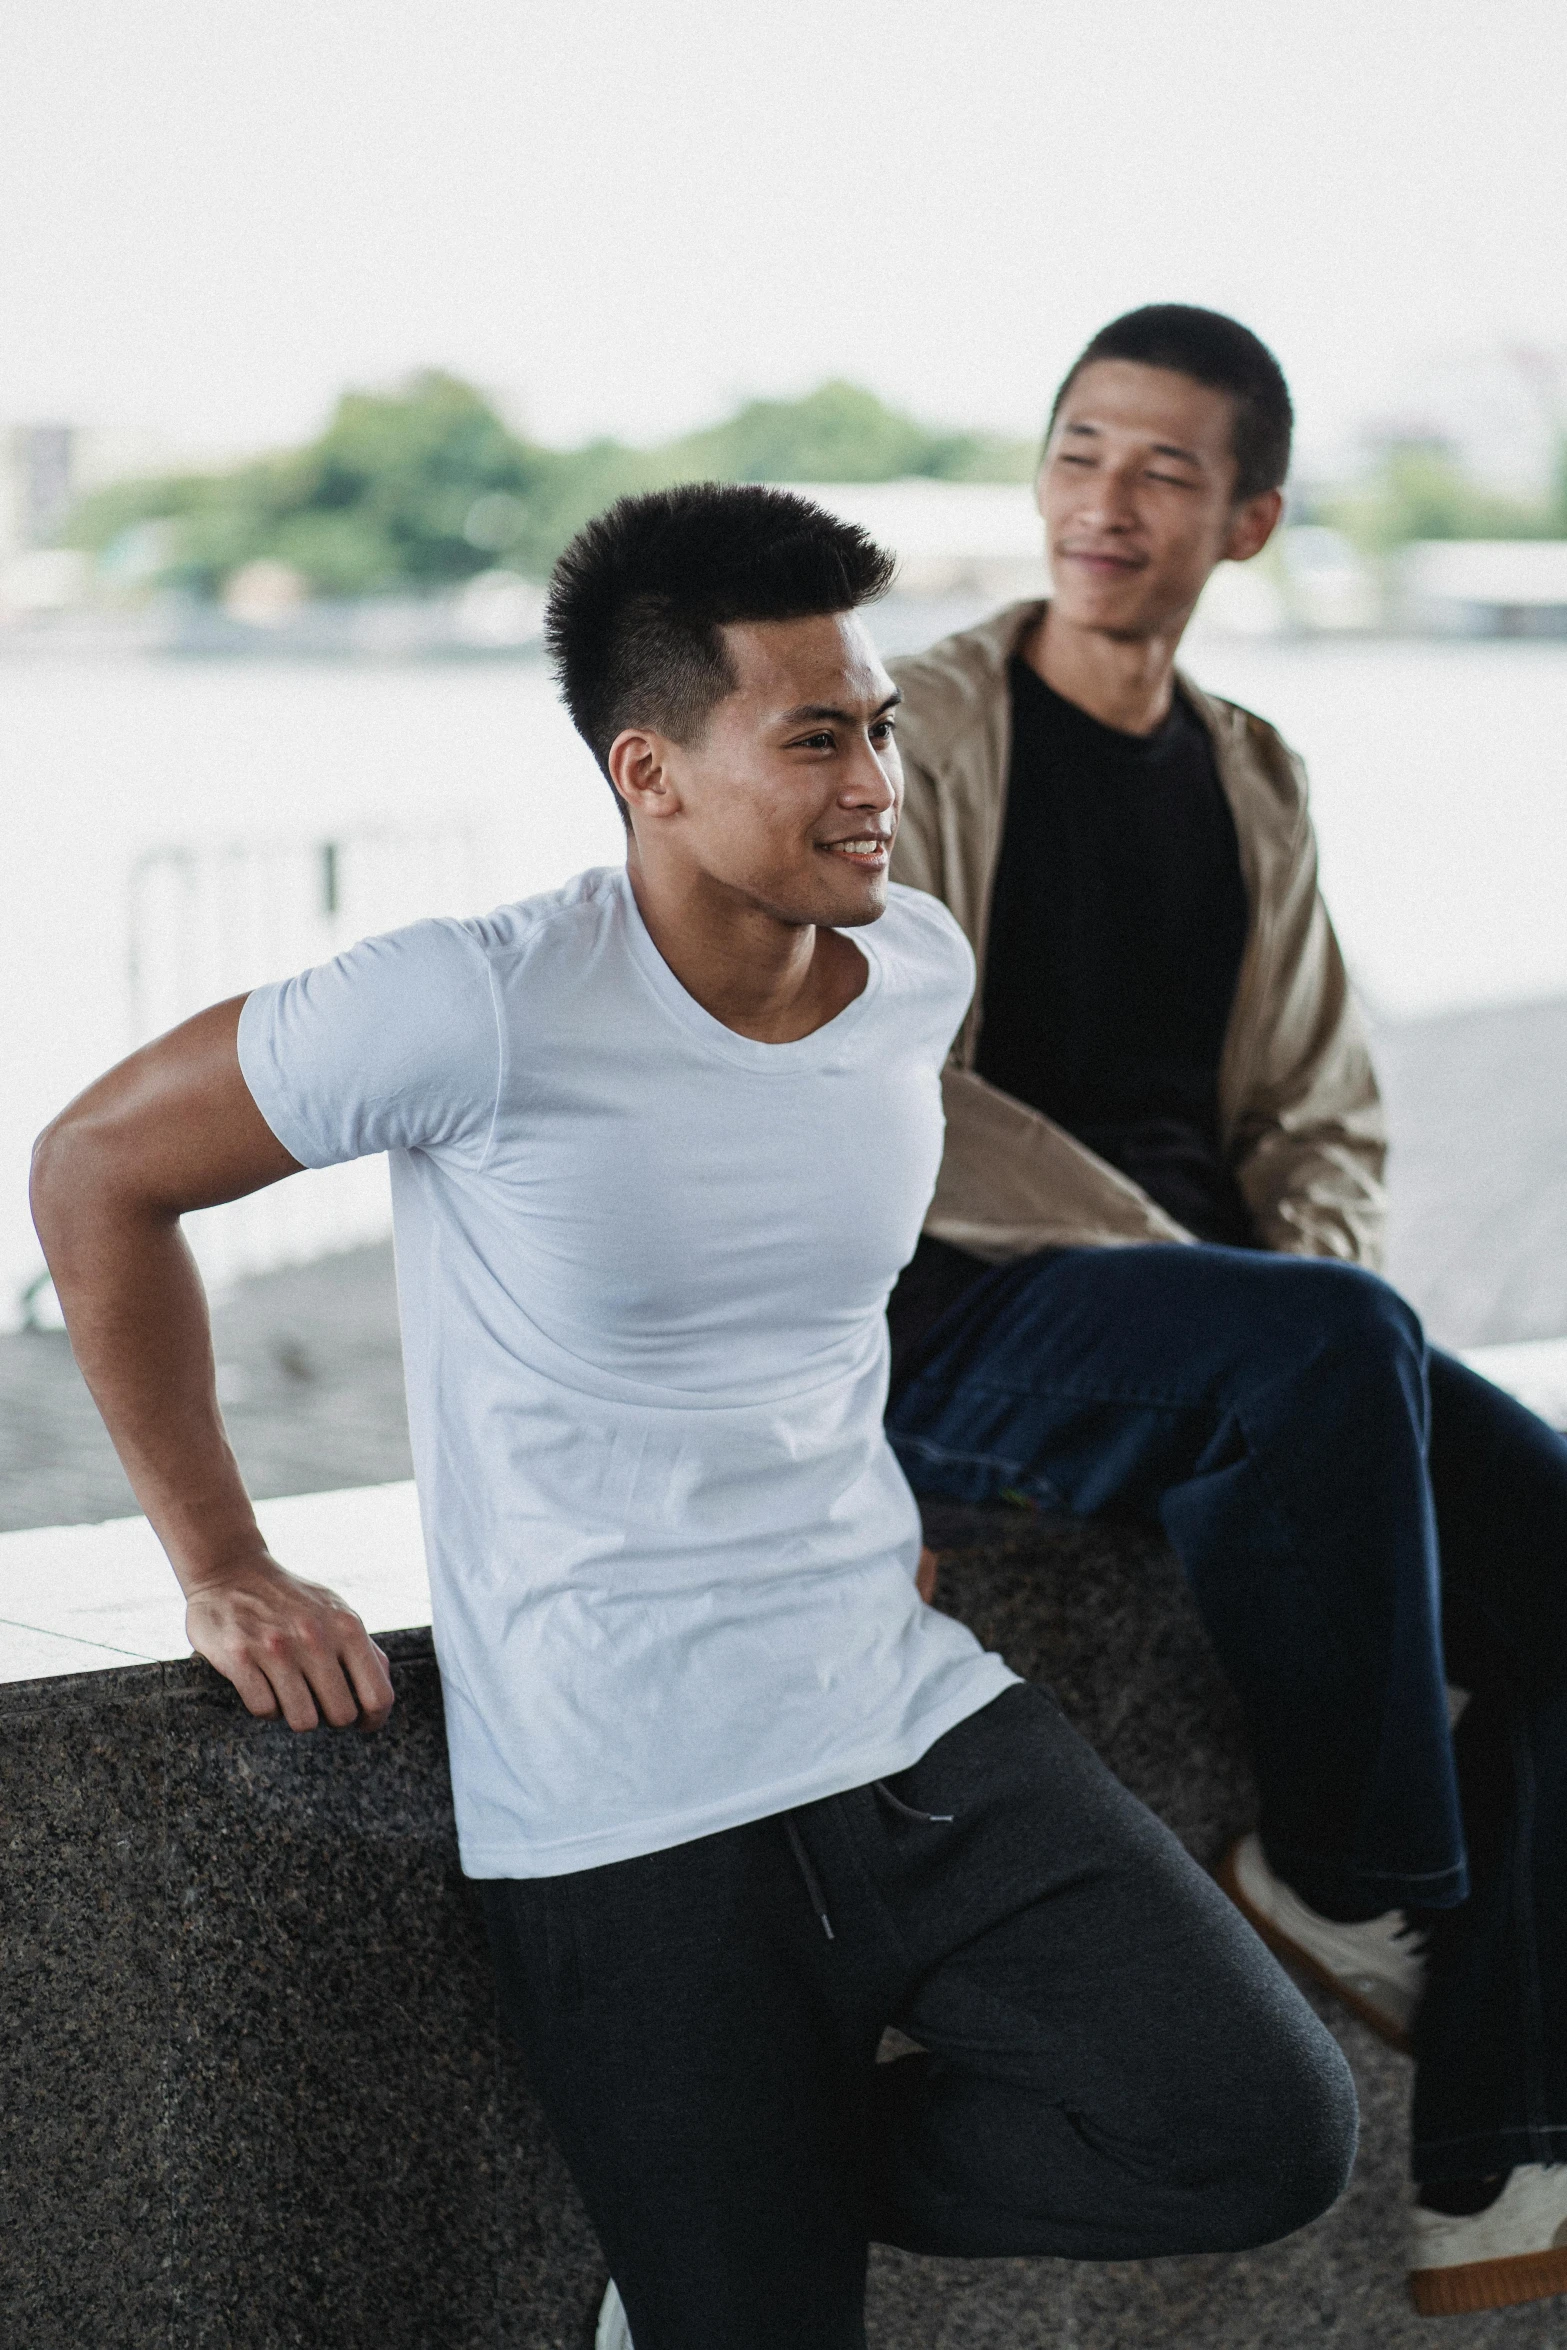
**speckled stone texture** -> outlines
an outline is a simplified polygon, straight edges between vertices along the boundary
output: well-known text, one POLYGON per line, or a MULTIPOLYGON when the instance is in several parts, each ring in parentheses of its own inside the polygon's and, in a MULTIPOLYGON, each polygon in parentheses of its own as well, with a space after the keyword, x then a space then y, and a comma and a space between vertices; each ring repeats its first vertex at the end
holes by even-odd
POLYGON ((0 1693, 0 1782, 7 1816, 0 2079, 0 2338, 22 2350, 478 2350, 580 2350, 583 2312, 602 2269, 596 2246, 532 2100, 495 2031, 482 1928, 455 1861, 437 1676, 427 1632, 389 1637, 399 1702, 384 1734, 293 1737, 250 1720, 218 1677, 194 1661, 11 1686, 0 1693))
MULTIPOLYGON (((6 1856, 0 1947, 0 2336, 26 2350, 558 2350, 580 2350, 604 2271, 599 2251, 528 2090, 495 2026, 478 1916, 456 1868, 442 1748, 439 1688, 427 1633, 390 1637, 399 1702, 387 1732, 294 1738, 252 1720, 204 1665, 152 1666, 0 1689, 0 1800, 6 1856)), ((1434 2337, 1404 2302, 1399 2254, 1407 2067, 1355 2023, 1334 2019, 1361 2084, 1366 2136, 1354 2185, 1334 2214, 1286 2244, 1251 2256, 1102 2266, 1033 2261, 965 2263, 875 2255, 868 2332, 876 2350, 1411 2350, 1434 2337)), ((1205 1861, 1249 1818, 1253 1799, 1235 1716, 1171 1559, 1137 1528, 933 1511, 929 1530, 945 1551, 943 1600, 1026 1673, 1050 1678, 1079 1727, 1205 1861)), ((1563 2350, 1567 2302, 1437 2324, 1442 2350, 1563 2350)))

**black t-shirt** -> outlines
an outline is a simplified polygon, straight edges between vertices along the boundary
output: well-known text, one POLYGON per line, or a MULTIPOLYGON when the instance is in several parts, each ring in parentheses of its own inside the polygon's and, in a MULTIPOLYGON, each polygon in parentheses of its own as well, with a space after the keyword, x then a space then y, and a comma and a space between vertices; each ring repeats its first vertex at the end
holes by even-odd
MULTIPOLYGON (((990 913, 977 1071, 1000 1089, 1040 1110, 1130 1177, 1200 1240, 1255 1246, 1249 1214, 1219 1145, 1216 1078, 1250 920, 1235 829, 1207 730, 1180 694, 1153 735, 1133 736, 1104 725, 1047 686, 1022 658, 1010 664, 1013 742, 1003 836, 990 913)), ((894 1376, 911 1363, 932 1320, 961 1294, 963 1268, 985 1269, 952 1250, 925 1241, 893 1296, 894 1376)))
POLYGON ((1179 693, 1163 723, 1148 737, 1107 727, 1053 690, 1020 658, 1009 668, 1014 730, 1004 831, 990 914, 978 1072, 996 1086, 1037 1108, 1129 1175, 1199 1238, 1245 1246, 1255 1235, 1218 1141, 1217 1077, 1249 921, 1235 829, 1207 730, 1179 693))

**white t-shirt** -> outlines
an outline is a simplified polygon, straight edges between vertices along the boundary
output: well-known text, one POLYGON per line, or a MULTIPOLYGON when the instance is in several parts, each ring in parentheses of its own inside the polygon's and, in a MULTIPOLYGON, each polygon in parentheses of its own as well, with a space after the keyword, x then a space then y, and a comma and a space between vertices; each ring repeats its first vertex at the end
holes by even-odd
POLYGON ((604 869, 478 920, 432 920, 361 944, 327 965, 250 995, 239 1024, 240 1065, 264 1119, 307 1168, 389 1151, 409 1408, 464 1868, 473 1877, 547 1876, 629 1858, 768 1816, 902 1769, 1015 1678, 960 1625, 917 1599, 918 1513, 883 1432, 889 1287, 914 1248, 943 1147, 939 1071, 974 982, 972 958, 954 920, 934 897, 895 887, 881 922, 850 934, 869 965, 864 992, 829 1024, 796 1043, 766 1044, 734 1034, 688 995, 652 944, 624 871, 604 869))

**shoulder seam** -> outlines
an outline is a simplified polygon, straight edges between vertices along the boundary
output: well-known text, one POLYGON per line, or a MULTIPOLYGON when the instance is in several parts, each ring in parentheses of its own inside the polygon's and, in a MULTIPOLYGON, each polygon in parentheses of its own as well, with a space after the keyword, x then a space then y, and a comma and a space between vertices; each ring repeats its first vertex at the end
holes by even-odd
POLYGON ((510 958, 527 951, 556 922, 582 912, 587 904, 599 915, 607 910, 604 899, 597 896, 590 900, 580 898, 567 903, 558 903, 530 916, 526 933, 504 943, 490 941, 477 934, 477 927, 491 920, 498 914, 506 914, 538 904, 536 899, 508 900, 478 916, 445 917, 467 933, 487 964, 510 958))
POLYGON ((486 954, 484 960, 488 996, 495 1033, 496 1053, 496 1072, 491 1114, 478 1163, 479 1171, 487 1167, 494 1151, 507 1067, 506 1038, 494 968, 490 956, 486 954))

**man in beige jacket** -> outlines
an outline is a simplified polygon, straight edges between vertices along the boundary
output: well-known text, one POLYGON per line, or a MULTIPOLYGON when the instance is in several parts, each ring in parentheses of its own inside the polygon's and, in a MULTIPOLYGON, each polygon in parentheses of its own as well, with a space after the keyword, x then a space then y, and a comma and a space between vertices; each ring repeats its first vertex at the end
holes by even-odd
POLYGON ((1226 1887, 1275 1947, 1303 1962, 1388 2039, 1416 2050, 1412 2294, 1431 2313, 1520 2301, 1567 2289, 1567 1445, 1519 1406, 1425 1343, 1415 1316, 1379 1278, 1385 1133, 1370 1057, 1324 905, 1301 764, 1264 720, 1205 694, 1175 667, 1182 631, 1215 564, 1258 554, 1279 521, 1292 421, 1285 380, 1264 345, 1232 319, 1169 304, 1130 314, 1095 336, 1057 396, 1039 480, 1054 592, 894 665, 907 792, 893 875, 945 899, 975 948, 980 981, 945 1077, 947 1155, 920 1247, 893 1295, 890 1434, 916 1491, 978 1501, 1004 1494, 1082 1513, 1128 1504, 1163 1523, 1247 1712, 1262 1795, 1262 1828, 1226 1858, 1226 1887), (1456 1739, 1448 1724, 1447 1680, 1473 1693, 1456 1739))

